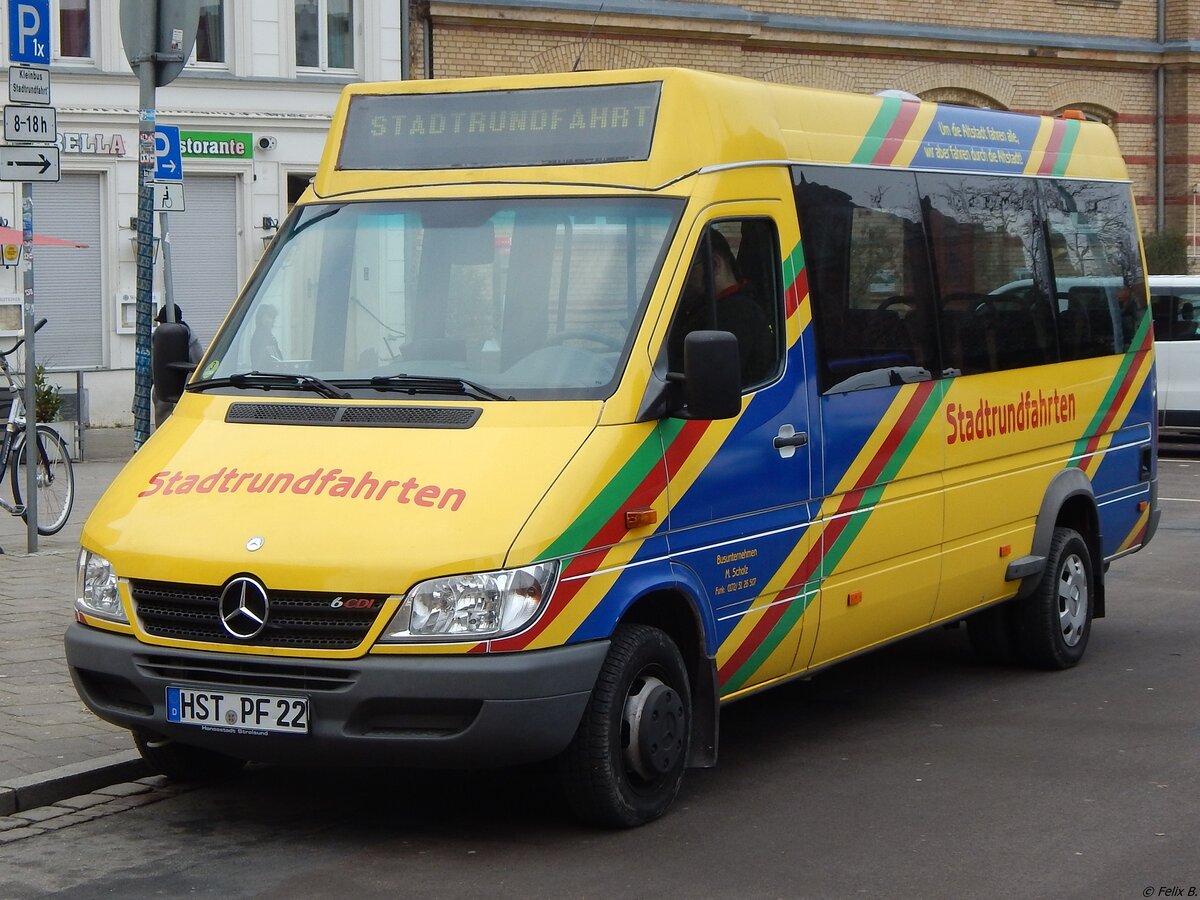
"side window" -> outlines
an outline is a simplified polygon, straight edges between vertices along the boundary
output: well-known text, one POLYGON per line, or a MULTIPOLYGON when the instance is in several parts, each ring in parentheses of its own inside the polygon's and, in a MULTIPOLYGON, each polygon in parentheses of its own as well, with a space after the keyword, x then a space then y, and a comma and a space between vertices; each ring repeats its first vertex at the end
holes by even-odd
POLYGON ((915 180, 911 173, 814 166, 793 169, 794 187, 816 331, 820 389, 825 393, 860 390, 931 379, 938 369, 931 284, 925 238, 915 180))
POLYGON ((1197 312, 1200 308, 1200 293, 1191 293, 1185 292, 1180 294, 1171 331, 1171 340, 1193 340, 1200 339, 1200 331, 1198 331, 1197 312))
POLYGON ((955 373, 970 374, 1044 364, 1058 361, 1056 310, 1044 285, 1044 250, 1036 217, 1038 199, 1036 182, 1009 177, 944 174, 919 174, 917 179, 926 212, 935 268, 939 279, 939 317, 943 363, 955 373))
POLYGON ((783 355, 784 327, 778 275, 781 267, 777 234, 773 221, 763 218, 717 220, 707 227, 694 255, 667 341, 669 370, 678 372, 683 370, 683 346, 686 335, 692 331, 715 329, 732 332, 738 339, 743 389, 747 390, 770 382, 780 371, 783 355))
POLYGON ((1163 293, 1161 288, 1157 291, 1153 290, 1151 295, 1156 341, 1187 341, 1200 339, 1196 314, 1200 304, 1200 292, 1192 293, 1186 290, 1177 292, 1163 293))
POLYGON ((1064 358, 1079 358, 1126 352, 1142 317, 1146 314, 1144 281, 1128 185, 1054 180, 1043 184, 1043 203, 1051 251, 1050 258, 1058 304, 1068 328, 1064 328, 1064 358))

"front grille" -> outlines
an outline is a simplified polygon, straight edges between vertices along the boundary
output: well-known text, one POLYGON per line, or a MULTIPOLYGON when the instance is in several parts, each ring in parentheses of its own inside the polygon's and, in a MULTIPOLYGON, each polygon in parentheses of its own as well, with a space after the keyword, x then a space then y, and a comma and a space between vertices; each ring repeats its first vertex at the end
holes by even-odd
POLYGON ((482 409, 470 407, 433 407, 396 405, 374 406, 335 406, 326 404, 234 402, 227 410, 226 422, 240 424, 304 425, 313 426, 468 429, 472 427, 482 414, 482 409))
POLYGON ((168 655, 149 654, 135 657, 135 663, 141 674, 172 682, 195 682, 243 688, 313 692, 325 692, 343 690, 354 684, 358 674, 357 670, 251 660, 240 657, 219 660, 210 655, 197 658, 168 655))
POLYGON ((222 587, 142 581, 132 581, 131 591, 138 618, 147 633, 156 637, 179 640, 211 642, 244 646, 289 648, 299 650, 339 650, 355 648, 362 643, 383 607, 386 597, 381 595, 355 595, 355 599, 370 599, 374 601, 370 609, 349 608, 345 603, 335 605, 334 601, 344 599, 341 595, 315 592, 267 591, 271 607, 264 628, 256 637, 246 640, 235 638, 226 631, 220 620, 219 605, 222 587))

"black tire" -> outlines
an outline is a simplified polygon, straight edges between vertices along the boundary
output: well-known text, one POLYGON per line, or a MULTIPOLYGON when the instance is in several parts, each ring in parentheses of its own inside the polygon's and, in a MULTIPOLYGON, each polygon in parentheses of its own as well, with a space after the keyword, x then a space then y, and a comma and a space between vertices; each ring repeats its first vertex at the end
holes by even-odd
POLYGON ((161 738, 135 731, 133 735, 138 752, 151 769, 157 773, 179 781, 198 781, 214 779, 233 774, 245 766, 245 761, 206 749, 161 738))
MULTIPOLYGON (((71 512, 75 491, 73 468, 68 449, 62 437, 50 426, 38 423, 36 433, 43 453, 38 455, 36 482, 38 518, 38 532, 42 535, 54 535, 64 526, 71 512)), ((16 504, 23 506, 27 480, 26 468, 30 454, 31 443, 27 435, 16 451, 11 476, 11 486, 16 504)))
POLYGON ((575 737, 560 759, 560 772, 568 804, 579 818, 591 824, 627 828, 642 825, 665 814, 680 790, 688 755, 692 710, 691 692, 686 669, 676 644, 660 629, 642 625, 625 625, 618 627, 575 737))
POLYGON ((1013 611, 1017 649, 1026 662, 1039 668, 1055 670, 1073 667, 1082 659, 1089 639, 1093 615, 1093 596, 1095 584, 1095 570, 1087 544, 1079 533, 1072 529, 1060 527, 1055 529, 1045 571, 1037 588, 1030 596, 1018 601, 1013 611))

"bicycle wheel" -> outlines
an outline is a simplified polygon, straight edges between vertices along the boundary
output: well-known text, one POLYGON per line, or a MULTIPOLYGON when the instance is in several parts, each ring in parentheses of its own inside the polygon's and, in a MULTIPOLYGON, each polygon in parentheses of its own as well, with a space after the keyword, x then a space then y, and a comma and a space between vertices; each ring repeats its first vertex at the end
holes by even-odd
MULTIPOLYGON (((72 464, 66 444, 62 437, 49 425, 37 424, 38 463, 36 474, 38 532, 43 535, 54 535, 65 525, 73 504, 75 490, 72 464)), ((11 471, 11 489, 17 504, 23 506, 27 480, 26 470, 29 442, 24 438, 15 451, 15 464, 11 471)))

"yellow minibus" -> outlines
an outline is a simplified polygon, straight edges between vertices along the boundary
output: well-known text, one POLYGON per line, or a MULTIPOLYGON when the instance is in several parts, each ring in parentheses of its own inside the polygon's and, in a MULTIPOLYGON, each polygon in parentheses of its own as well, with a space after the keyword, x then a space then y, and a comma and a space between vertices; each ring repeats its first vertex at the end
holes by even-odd
POLYGON ((721 706, 924 629, 963 621, 985 658, 1056 670, 1078 664, 1105 606, 1108 563, 1147 544, 1157 524, 1153 342, 1130 182, 1111 130, 1093 122, 777 85, 690 70, 651 69, 351 85, 343 91, 317 175, 257 267, 170 416, 107 490, 83 529, 75 619, 66 636, 67 660, 81 698, 100 716, 130 730, 149 765, 176 778, 200 777, 253 761, 475 768, 554 760, 571 807, 588 822, 639 826, 669 809, 688 767, 716 764, 721 706))

